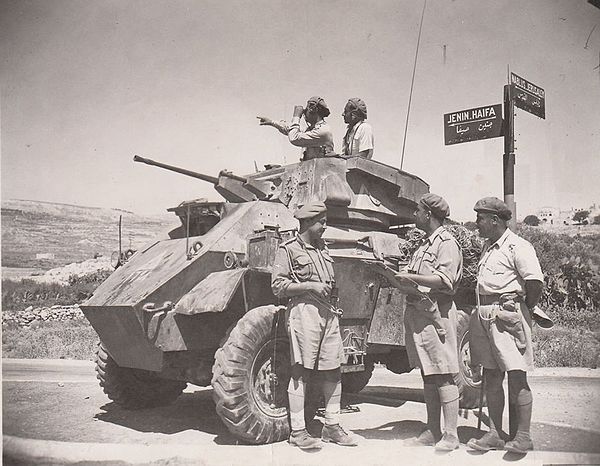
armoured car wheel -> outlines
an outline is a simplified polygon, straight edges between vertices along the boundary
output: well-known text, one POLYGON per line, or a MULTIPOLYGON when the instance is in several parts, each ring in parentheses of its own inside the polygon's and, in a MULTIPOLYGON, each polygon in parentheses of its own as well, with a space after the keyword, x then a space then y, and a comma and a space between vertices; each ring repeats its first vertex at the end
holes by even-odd
POLYGON ((239 320, 220 349, 216 352, 212 378, 213 394, 217 413, 231 432, 235 435, 249 442, 258 444, 275 442, 285 439, 289 436, 289 427, 287 409, 287 389, 290 373, 289 341, 285 331, 283 315, 279 314, 277 306, 265 306, 252 309, 239 320))
POLYGON ((96 367, 97 377, 104 392, 112 401, 127 409, 138 409, 166 405, 175 401, 185 388, 187 384, 184 382, 160 378, 154 372, 138 369, 119 367, 100 342, 96 354, 96 367))
POLYGON ((481 383, 478 376, 472 370, 470 366, 470 350, 468 337, 469 333, 469 328, 470 314, 462 310, 458 310, 457 341, 458 339, 458 352, 459 372, 455 378, 461 394, 460 407, 466 409, 475 408, 479 406, 481 383))
POLYGON ((349 393, 358 393, 367 385, 373 373, 374 367, 374 361, 367 356, 364 361, 365 367, 365 371, 342 373, 342 391, 349 393))

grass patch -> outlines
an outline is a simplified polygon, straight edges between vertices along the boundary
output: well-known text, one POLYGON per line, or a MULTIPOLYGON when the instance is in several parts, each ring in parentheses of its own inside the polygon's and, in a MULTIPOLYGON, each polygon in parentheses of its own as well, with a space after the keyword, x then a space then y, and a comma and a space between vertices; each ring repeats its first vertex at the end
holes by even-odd
POLYGON ((95 331, 86 320, 79 319, 61 322, 41 322, 30 328, 5 328, 2 332, 2 352, 4 358, 49 359, 67 359, 94 360, 94 355, 99 338, 95 331))
POLYGON ((534 326, 533 333, 534 359, 536 367, 577 367, 598 368, 600 364, 600 342, 597 337, 598 334, 585 329, 577 329, 556 325, 552 329, 544 330, 534 326))
POLYGON ((68 286, 56 283, 40 283, 26 278, 19 281, 2 280, 2 309, 20 312, 30 306, 37 307, 50 307, 54 305, 70 305, 83 302, 91 296, 100 283, 110 275, 111 271, 103 270, 86 275, 70 277, 68 286))

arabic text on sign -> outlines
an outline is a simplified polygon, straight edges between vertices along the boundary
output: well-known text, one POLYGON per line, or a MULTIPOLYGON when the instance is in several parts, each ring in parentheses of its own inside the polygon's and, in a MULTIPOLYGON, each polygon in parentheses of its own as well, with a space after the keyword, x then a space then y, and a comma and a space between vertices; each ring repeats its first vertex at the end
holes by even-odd
POLYGON ((511 82, 520 88, 528 92, 541 98, 545 98, 545 93, 544 89, 538 87, 513 73, 511 73, 511 82))

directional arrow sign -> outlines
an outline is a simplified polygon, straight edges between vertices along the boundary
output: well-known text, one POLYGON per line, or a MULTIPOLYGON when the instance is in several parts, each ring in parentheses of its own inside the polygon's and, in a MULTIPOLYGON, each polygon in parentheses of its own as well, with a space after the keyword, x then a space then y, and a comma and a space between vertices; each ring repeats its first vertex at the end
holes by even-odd
POLYGON ((515 106, 535 115, 545 120, 545 92, 543 88, 539 87, 515 74, 511 72, 511 93, 515 106))
POLYGON ((502 136, 502 104, 491 105, 444 114, 444 129, 445 145, 449 145, 483 139, 498 137, 502 136))

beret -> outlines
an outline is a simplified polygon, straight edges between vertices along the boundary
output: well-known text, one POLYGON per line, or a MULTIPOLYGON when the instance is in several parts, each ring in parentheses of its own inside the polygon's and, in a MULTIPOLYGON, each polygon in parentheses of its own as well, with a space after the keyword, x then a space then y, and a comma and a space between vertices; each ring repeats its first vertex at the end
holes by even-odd
POLYGON ((321 108, 321 112, 324 116, 328 116, 330 113, 330 111, 324 99, 318 96, 314 96, 310 98, 309 98, 307 102, 307 108, 311 106, 313 106, 321 108))
POLYGON ((507 220, 511 220, 512 214, 508 206, 501 200, 495 197, 486 197, 481 199, 475 204, 474 209, 477 212, 483 212, 492 213, 497 215, 502 219, 507 220))
POLYGON ((327 211, 325 204, 322 202, 318 201, 316 202, 310 202, 304 205, 300 208, 294 213, 294 217, 299 220, 304 219, 309 219, 324 213, 327 211))
POLYGON ((367 108, 366 104, 362 99, 358 98, 351 98, 347 101, 364 115, 364 118, 367 118, 367 108))
POLYGON ((422 196, 419 201, 422 205, 429 209, 434 216, 439 219, 442 220, 450 215, 450 209, 448 204, 441 196, 431 193, 427 193, 422 196))

